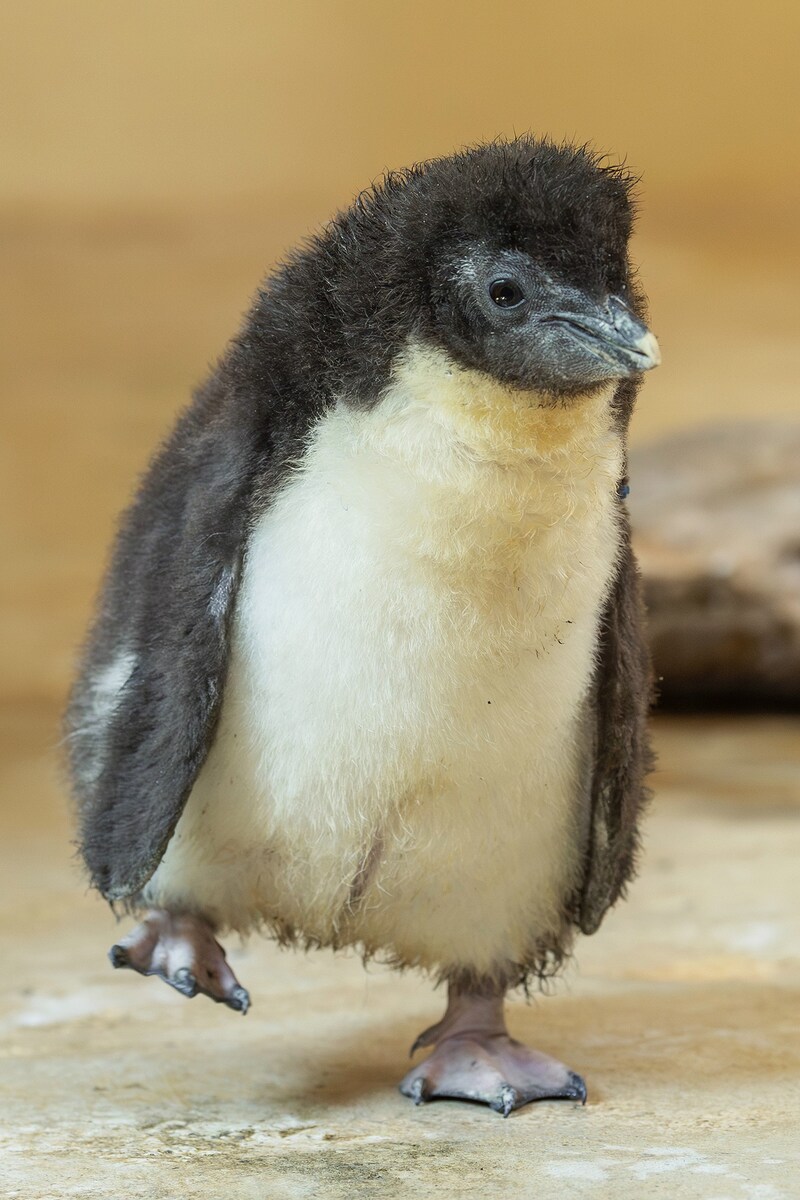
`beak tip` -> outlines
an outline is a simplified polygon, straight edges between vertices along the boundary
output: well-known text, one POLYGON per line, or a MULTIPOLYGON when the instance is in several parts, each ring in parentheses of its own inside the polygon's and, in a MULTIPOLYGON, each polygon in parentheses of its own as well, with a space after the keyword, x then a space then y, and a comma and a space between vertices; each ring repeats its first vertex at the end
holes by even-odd
POLYGON ((661 356, 660 347, 657 339, 654 334, 648 331, 635 343, 635 349, 649 360, 647 364, 643 369, 648 370, 657 367, 661 362, 661 356))

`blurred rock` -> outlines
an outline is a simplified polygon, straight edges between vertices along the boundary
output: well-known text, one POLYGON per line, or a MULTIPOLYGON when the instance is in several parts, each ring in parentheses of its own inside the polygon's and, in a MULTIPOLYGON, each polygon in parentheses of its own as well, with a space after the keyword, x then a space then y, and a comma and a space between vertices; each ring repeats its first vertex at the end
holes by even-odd
POLYGON ((635 544, 644 576, 652 644, 662 706, 699 707, 800 707, 800 423, 767 421, 714 425, 671 436, 632 452, 630 508, 635 544))

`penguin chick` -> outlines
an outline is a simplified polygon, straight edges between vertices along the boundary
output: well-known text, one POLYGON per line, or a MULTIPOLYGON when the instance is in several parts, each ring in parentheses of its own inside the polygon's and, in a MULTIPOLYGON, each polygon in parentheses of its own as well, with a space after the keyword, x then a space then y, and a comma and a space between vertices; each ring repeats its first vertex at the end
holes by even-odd
POLYGON ((311 946, 350 946, 449 983, 448 1011, 415 1045, 434 1052, 405 1077, 400 1089, 417 1102, 442 1095, 483 1101, 503 1113, 540 1097, 586 1099, 584 1081, 566 1066, 509 1038, 502 1013, 506 991, 552 973, 568 954, 575 929, 591 934, 632 876, 649 758, 646 724, 651 683, 624 498, 626 430, 641 375, 660 361, 628 259, 632 183, 586 150, 526 137, 472 149, 389 176, 293 255, 261 288, 243 327, 154 460, 123 523, 66 719, 83 852, 92 882, 108 900, 144 914, 143 924, 111 950, 111 961, 246 1012, 249 1002, 214 935, 256 929, 311 946))

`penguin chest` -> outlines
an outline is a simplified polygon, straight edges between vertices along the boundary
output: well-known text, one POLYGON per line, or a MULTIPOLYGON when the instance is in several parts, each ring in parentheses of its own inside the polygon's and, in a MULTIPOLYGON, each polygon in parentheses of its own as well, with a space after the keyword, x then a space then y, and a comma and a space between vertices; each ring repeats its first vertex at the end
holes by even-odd
POLYGON ((453 955, 487 969, 498 955, 520 961, 533 925, 557 928, 558 909, 577 862, 576 798, 582 751, 578 735, 581 706, 591 675, 599 615, 618 547, 612 494, 620 461, 615 441, 602 438, 588 472, 585 456, 576 480, 565 462, 524 458, 510 466, 472 455, 434 427, 417 433, 417 444, 432 443, 433 463, 419 458, 413 423, 387 437, 375 417, 336 411, 319 426, 301 467, 258 520, 252 533, 235 620, 234 646, 218 738, 183 821, 203 820, 249 878, 235 905, 323 942, 357 941, 427 966, 453 955))

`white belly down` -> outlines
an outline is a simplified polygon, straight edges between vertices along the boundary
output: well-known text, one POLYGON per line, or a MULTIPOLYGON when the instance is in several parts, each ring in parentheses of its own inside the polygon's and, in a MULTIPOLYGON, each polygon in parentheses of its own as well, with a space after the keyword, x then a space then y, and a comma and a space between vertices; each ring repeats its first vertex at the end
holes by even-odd
POLYGON ((234 641, 219 731, 162 864, 145 892, 148 902, 203 911, 223 928, 264 927, 317 944, 356 944, 389 960, 446 972, 460 965, 484 974, 530 959, 537 945, 560 933, 563 901, 577 881, 582 771, 581 710, 592 673, 599 617, 617 553, 614 490, 620 466, 618 440, 609 430, 607 397, 584 402, 564 425, 561 439, 542 447, 540 433, 551 413, 537 411, 528 443, 520 448, 492 430, 481 442, 460 412, 409 397, 409 381, 369 414, 338 407, 316 427, 305 458, 252 531, 234 623, 234 641))

